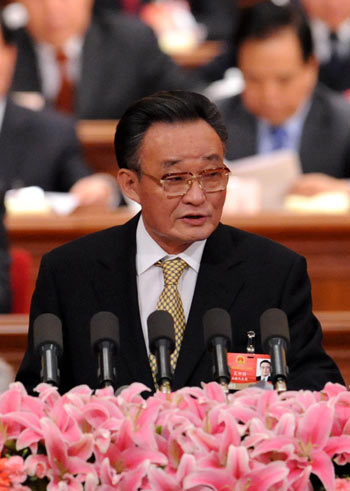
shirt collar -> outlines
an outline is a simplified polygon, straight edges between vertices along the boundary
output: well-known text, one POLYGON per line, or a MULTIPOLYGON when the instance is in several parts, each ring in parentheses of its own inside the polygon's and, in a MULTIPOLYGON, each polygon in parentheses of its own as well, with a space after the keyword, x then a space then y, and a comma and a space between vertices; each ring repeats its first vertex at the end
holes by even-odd
MULTIPOLYGON (((286 131, 289 137, 293 136, 299 129, 303 124, 311 105, 311 100, 307 99, 298 109, 292 116, 281 125, 286 131)), ((262 127, 267 129, 271 127, 270 123, 265 120, 259 120, 259 123, 262 127)))
POLYGON ((166 259, 177 257, 181 258, 193 269, 198 273, 200 266, 201 259, 206 240, 197 241, 190 245, 186 250, 179 254, 175 255, 170 255, 159 246, 149 234, 146 229, 141 214, 138 224, 136 234, 136 244, 137 248, 136 261, 136 266, 137 274, 140 275, 152 266, 158 261, 165 258, 166 259))
MULTIPOLYGON (((62 48, 63 51, 68 58, 69 59, 77 59, 80 55, 82 49, 83 43, 83 37, 79 36, 74 36, 76 37, 71 38, 65 42, 62 48)), ((47 43, 37 43, 35 48, 39 53, 39 55, 45 56, 49 55, 54 56, 55 48, 51 45, 47 43)))

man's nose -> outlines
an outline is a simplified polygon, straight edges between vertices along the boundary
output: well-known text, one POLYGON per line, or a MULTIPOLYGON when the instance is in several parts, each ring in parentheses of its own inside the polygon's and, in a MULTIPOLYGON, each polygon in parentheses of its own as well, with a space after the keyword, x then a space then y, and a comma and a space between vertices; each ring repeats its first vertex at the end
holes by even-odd
POLYGON ((199 180, 197 179, 193 179, 190 186, 188 190, 183 197, 183 201, 187 203, 190 203, 199 204, 206 200, 206 195, 202 188, 199 180))

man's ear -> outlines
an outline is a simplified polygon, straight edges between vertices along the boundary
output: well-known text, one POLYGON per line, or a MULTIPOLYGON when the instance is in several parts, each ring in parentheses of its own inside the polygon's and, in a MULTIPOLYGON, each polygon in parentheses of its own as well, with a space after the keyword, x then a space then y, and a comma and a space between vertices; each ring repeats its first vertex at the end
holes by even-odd
POLYGON ((118 183, 122 191, 127 197, 136 202, 140 204, 139 189, 139 178, 136 172, 129 169, 123 168, 119 170, 117 177, 118 183))

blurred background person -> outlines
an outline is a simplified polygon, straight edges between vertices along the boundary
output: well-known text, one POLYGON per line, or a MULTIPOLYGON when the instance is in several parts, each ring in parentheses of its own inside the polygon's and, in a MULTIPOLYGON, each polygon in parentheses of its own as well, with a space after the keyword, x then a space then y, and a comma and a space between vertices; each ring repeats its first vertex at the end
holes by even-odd
POLYGON ((29 186, 38 186, 47 191, 73 192, 81 206, 93 204, 108 205, 118 199, 116 184, 111 176, 97 173, 92 175, 90 170, 82 160, 80 147, 72 120, 51 110, 35 111, 19 106, 12 101, 8 94, 16 62, 16 33, 0 25, 0 153, 1 157, 0 176, 0 185, 2 194, 8 189, 29 186))
POLYGON ((328 86, 333 89, 341 92, 350 89, 350 0, 301 0, 308 14, 310 19, 315 49, 315 54, 320 64, 319 79, 328 86))
POLYGON ((99 15, 92 16, 93 0, 20 0, 30 14, 27 26, 18 37, 18 59, 12 87, 12 91, 25 91, 40 92, 49 103, 61 110, 72 113, 79 119, 118 119, 131 102, 160 89, 192 88, 198 84, 191 76, 184 72, 159 48, 157 40, 151 28, 142 23, 136 16, 100 11, 99 15))
MULTIPOLYGON (((205 26, 206 32, 206 38, 209 40, 227 40, 231 37, 236 17, 236 0, 219 0, 219 4, 217 0, 188 0, 188 4, 193 15, 197 22, 205 26)), ((104 9, 120 10, 132 14, 139 14, 143 6, 150 3, 158 3, 151 0, 95 0, 94 7, 95 14, 104 9)))
POLYGON ((348 189, 348 183, 344 178, 350 178, 350 106, 341 96, 318 83, 318 63, 314 56, 311 32, 307 18, 299 7, 290 3, 283 6, 279 6, 269 1, 261 1, 250 7, 242 8, 236 39, 238 66, 242 73, 244 81, 244 90, 240 95, 223 99, 218 104, 227 125, 229 136, 226 156, 229 161, 257 154, 262 154, 281 149, 290 149, 298 152, 305 175, 300 177, 292 191, 300 194, 311 195, 319 192, 348 189))

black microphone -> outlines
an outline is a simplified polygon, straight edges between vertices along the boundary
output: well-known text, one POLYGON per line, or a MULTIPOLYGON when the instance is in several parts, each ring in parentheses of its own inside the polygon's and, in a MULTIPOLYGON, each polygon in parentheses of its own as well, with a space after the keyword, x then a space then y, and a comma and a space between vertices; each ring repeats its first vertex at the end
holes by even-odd
POLYGON ((287 316, 284 311, 276 308, 272 308, 267 310, 261 315, 260 320, 261 340, 264 351, 269 353, 271 358, 271 378, 275 389, 279 392, 287 391, 286 381, 288 374, 288 369, 286 361, 286 351, 289 345, 290 341, 289 329, 287 316))
POLYGON ((98 361, 98 376, 99 386, 103 388, 109 386, 116 387, 116 375, 115 360, 119 347, 119 320, 113 313, 106 311, 102 311, 93 315, 91 319, 90 326, 91 345, 98 361))
POLYGON ((62 324, 59 318, 55 315, 51 313, 43 313, 34 320, 33 327, 33 339, 35 350, 38 351, 41 356, 41 381, 45 383, 49 383, 58 387, 60 379, 60 373, 58 363, 59 358, 62 354, 63 350, 62 324))
POLYGON ((175 335, 173 318, 169 312, 162 310, 157 310, 150 314, 147 320, 148 329, 149 345, 150 352, 156 357, 157 365, 156 381, 159 387, 160 391, 168 393, 171 392, 171 385, 173 376, 170 363, 170 356, 175 347, 175 335))
POLYGON ((213 308, 206 312, 203 318, 204 333, 205 343, 212 354, 213 358, 213 377, 216 382, 222 385, 228 393, 228 385, 231 379, 230 372, 227 361, 227 351, 230 349, 232 341, 232 331, 230 315, 224 310, 220 308, 213 308))

